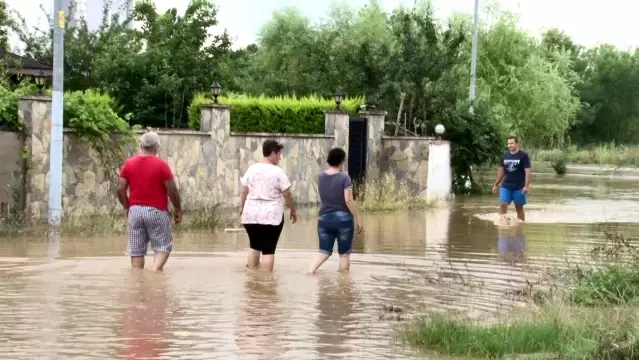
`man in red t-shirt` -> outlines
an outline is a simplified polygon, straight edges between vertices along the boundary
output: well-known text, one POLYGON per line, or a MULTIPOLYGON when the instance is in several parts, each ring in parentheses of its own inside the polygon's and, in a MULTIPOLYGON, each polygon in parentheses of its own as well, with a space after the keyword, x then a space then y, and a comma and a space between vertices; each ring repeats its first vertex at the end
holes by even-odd
POLYGON ((141 153, 127 160, 121 169, 118 185, 118 198, 125 210, 125 215, 128 220, 128 244, 126 254, 131 257, 131 264, 133 268, 144 268, 145 258, 149 241, 154 251, 153 271, 162 270, 172 250, 173 241, 172 234, 171 214, 169 213, 167 196, 171 199, 174 209, 173 217, 176 223, 181 222, 181 201, 173 175, 166 161, 157 156, 160 145, 160 140, 158 134, 154 132, 146 132, 140 138, 141 153))

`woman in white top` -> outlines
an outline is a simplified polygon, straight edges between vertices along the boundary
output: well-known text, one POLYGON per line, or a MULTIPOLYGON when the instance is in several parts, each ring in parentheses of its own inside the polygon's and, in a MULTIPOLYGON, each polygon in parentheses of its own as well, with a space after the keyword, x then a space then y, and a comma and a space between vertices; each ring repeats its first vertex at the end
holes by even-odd
POLYGON ((262 264, 267 271, 272 271, 274 264, 274 255, 284 223, 284 199, 290 209, 290 219, 292 223, 296 223, 296 213, 292 195, 290 191, 291 184, 283 170, 277 165, 281 157, 282 145, 273 140, 265 140, 262 146, 264 158, 262 162, 256 163, 250 166, 240 180, 243 186, 241 195, 240 214, 241 220, 249 236, 250 246, 247 262, 247 268, 256 268, 260 266, 260 258, 262 254, 262 264))

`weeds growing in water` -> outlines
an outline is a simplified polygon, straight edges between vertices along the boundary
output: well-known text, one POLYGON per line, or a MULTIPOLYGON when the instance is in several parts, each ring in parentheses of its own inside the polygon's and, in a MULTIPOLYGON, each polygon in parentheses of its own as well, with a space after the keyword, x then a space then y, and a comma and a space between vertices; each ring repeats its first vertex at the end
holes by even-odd
POLYGON ((605 144, 589 148, 579 148, 575 146, 571 146, 563 149, 537 150, 530 151, 533 161, 541 161, 553 163, 560 159, 569 164, 591 164, 606 165, 629 166, 639 166, 639 147, 633 146, 617 146, 614 144, 605 144))
POLYGON ((531 308, 526 311, 514 311, 500 321, 489 323, 446 314, 428 314, 404 329, 403 336, 408 343, 443 353, 481 358, 516 358, 563 359, 639 359, 639 306, 639 254, 634 239, 627 239, 615 226, 608 226, 603 232, 605 241, 589 250, 593 266, 572 264, 566 269, 556 269, 537 283, 528 286, 537 288, 526 292, 531 308))
POLYGON ((393 176, 389 174, 384 174, 379 180, 367 182, 356 188, 355 191, 357 195, 357 201, 359 208, 364 212, 380 212, 401 210, 414 209, 423 209, 428 207, 425 198, 412 194, 406 182, 399 181, 393 176))

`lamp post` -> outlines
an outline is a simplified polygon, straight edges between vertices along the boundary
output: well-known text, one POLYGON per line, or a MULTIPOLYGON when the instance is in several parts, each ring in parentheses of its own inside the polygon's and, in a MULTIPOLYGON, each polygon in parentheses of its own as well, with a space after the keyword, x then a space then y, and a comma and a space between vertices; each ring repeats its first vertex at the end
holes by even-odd
POLYGON ((440 139, 441 141, 441 136, 444 134, 445 130, 445 129, 444 125, 440 124, 439 124, 435 126, 435 131, 437 135, 439 141, 440 139))
POLYGON ((343 101, 345 95, 342 91, 338 91, 334 96, 335 101, 336 105, 336 109, 341 109, 341 104, 343 101))
POLYGON ((43 72, 41 71, 39 71, 38 75, 35 76, 34 79, 37 86, 39 90, 38 93, 39 95, 43 95, 43 88, 46 81, 46 78, 43 72))
POLYGON ((211 92, 214 98, 214 103, 216 104, 220 103, 217 101, 221 91, 221 87, 220 85, 217 81, 213 83, 211 87, 211 92))

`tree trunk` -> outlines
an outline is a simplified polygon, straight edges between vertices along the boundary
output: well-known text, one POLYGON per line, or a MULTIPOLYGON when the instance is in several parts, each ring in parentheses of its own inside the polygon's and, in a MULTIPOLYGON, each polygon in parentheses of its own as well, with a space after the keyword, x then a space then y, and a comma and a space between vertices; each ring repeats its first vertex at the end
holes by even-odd
POLYGON ((400 102, 399 109, 397 115, 396 124, 394 134, 394 136, 398 136, 399 129, 400 125, 401 117, 403 111, 404 103, 406 95, 403 91, 400 95, 400 102))

